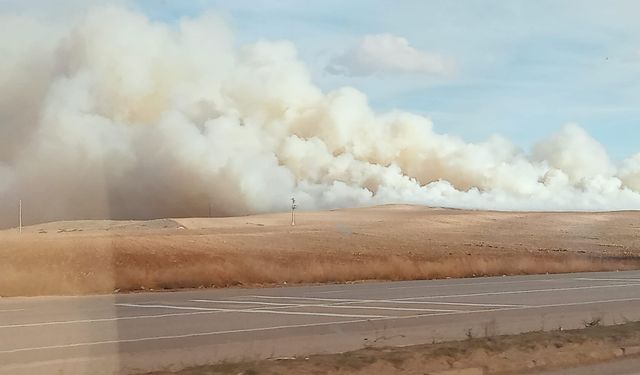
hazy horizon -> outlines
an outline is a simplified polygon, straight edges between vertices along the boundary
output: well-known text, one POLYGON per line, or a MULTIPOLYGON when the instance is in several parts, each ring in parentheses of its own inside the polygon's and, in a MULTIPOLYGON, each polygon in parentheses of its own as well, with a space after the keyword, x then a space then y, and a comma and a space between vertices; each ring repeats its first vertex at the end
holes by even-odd
MULTIPOLYGON (((427 5, 434 23, 405 34, 400 26, 402 14, 410 24, 417 21, 403 1, 390 20, 361 13, 331 20, 332 2, 304 9, 262 3, 227 5, 212 1, 180 6, 180 2, 114 1, 76 2, 57 3, 58 11, 40 2, 6 2, 0 5, 0 18, 8 31, 0 39, 5 58, 0 64, 0 227, 15 226, 17 202, 23 199, 25 223, 70 219, 130 219, 206 216, 212 206, 214 216, 286 211, 293 195, 301 208, 311 210, 395 203, 406 203, 440 207, 501 210, 586 211, 640 209, 640 151, 637 140, 640 44, 635 24, 626 19, 635 3, 621 2, 598 18, 587 12, 578 17, 570 12, 579 3, 564 1, 544 29, 530 21, 519 26, 516 21, 526 13, 532 21, 541 7, 523 3, 466 2, 467 7, 427 5), (472 36, 468 35, 491 19, 494 12, 506 20, 472 36), (251 24, 260 13, 266 16, 263 24, 251 24), (583 33, 568 31, 586 25, 592 28, 583 33), (595 39, 592 34, 599 30, 609 31, 595 39), (480 6, 486 13, 470 14, 480 6)), ((354 2, 354 9, 378 11, 386 6, 376 1, 369 8, 354 2)))

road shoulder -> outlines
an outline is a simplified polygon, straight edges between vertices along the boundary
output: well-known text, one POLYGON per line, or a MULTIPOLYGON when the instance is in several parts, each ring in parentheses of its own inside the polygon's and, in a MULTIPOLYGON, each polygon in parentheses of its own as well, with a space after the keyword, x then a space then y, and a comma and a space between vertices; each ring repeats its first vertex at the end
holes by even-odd
MULTIPOLYGON (((276 358, 254 362, 230 363, 186 369, 176 373, 182 375, 213 374, 296 374, 313 373, 336 374, 414 374, 418 370, 431 375, 511 374, 536 373, 585 365, 593 365, 618 359, 635 358, 640 355, 640 323, 628 323, 623 325, 603 327, 596 326, 570 331, 536 332, 518 335, 472 338, 463 341, 400 347, 370 347, 360 350, 339 354, 306 356, 297 358, 276 358)), ((583 374, 580 372, 549 372, 548 375, 572 374, 583 374)), ((171 372, 156 372, 152 375, 165 375, 171 372)), ((631 373, 619 372, 626 375, 631 373)))

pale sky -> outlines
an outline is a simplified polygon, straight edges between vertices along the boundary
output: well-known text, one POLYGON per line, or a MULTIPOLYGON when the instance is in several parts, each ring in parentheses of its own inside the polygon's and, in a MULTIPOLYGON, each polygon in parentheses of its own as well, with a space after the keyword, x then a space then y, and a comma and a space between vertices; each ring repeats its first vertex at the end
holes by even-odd
MULTIPOLYGON (((0 0, 0 23, 8 30, 0 36, 0 197, 0 212, 13 212, 12 202, 30 201, 32 222, 82 218, 143 218, 203 216, 203 202, 215 202, 224 216, 287 210, 292 195, 308 210, 393 203, 408 203, 461 208, 513 210, 611 210, 640 208, 640 0, 457 0, 437 1, 327 0, 323 1, 275 0, 0 0)), ((12 224, 14 215, 0 216, 0 227, 12 224)))
POLYGON ((605 145, 612 158, 620 160, 640 150, 640 23, 636 20, 640 11, 640 1, 491 1, 332 1, 312 2, 290 1, 172 1, 142 0, 133 4, 154 19, 170 21, 211 9, 224 13, 241 43, 264 39, 286 39, 295 43, 302 58, 310 67, 316 83, 327 90, 346 85, 353 86, 367 93, 374 108, 381 110, 396 108, 414 111, 431 117, 439 131, 458 135, 470 141, 480 141, 495 133, 506 136, 524 148, 569 122, 578 123, 605 145), (393 36, 406 41, 413 52, 444 59, 452 66, 449 72, 397 66, 391 69, 367 69, 352 58, 367 37, 380 35, 393 36), (337 60, 348 65, 348 56, 353 66, 329 70, 337 60))
MULTIPOLYGON (((604 145, 612 158, 619 161, 640 151, 640 25, 636 18, 640 11, 640 2, 632 0, 596 1, 588 0, 497 1, 493 0, 429 1, 378 1, 370 0, 305 2, 293 0, 241 0, 227 1, 205 0, 118 0, 156 20, 169 23, 207 11, 221 13, 234 31, 239 43, 279 39, 292 40, 312 74, 315 83, 326 91, 343 86, 353 86, 367 94, 375 110, 403 109, 426 115, 432 119, 437 131, 456 135, 468 141, 481 141, 496 133, 505 136, 526 150, 533 143, 569 123, 577 123, 604 145)), ((67 1, 55 2, 0 0, 0 7, 65 17, 74 8, 111 1, 67 1)))

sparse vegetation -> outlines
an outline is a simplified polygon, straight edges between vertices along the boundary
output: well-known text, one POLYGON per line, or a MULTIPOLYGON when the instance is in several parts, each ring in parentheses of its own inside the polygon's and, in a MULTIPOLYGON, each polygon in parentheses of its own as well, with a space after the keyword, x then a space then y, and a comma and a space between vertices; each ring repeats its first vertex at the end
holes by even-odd
POLYGON ((585 321, 584 324, 585 328, 601 326, 600 325, 602 321, 602 318, 598 317, 599 318, 594 318, 588 321, 585 321))
POLYGON ((358 258, 333 256, 286 255, 270 252, 266 254, 205 254, 189 251, 179 254, 164 250, 154 250, 147 260, 143 251, 131 251, 114 248, 96 252, 85 251, 50 253, 41 257, 37 253, 22 256, 24 266, 13 264, 1 264, 0 294, 4 296, 66 294, 109 293, 113 291, 153 290, 187 288, 251 286, 304 283, 340 283, 358 280, 408 280, 456 277, 488 276, 610 270, 639 268, 640 262, 607 259, 539 256, 528 255, 497 257, 489 256, 455 257, 436 259, 411 259, 396 255, 379 255, 358 258))
MULTIPOLYGON (((476 373, 510 375, 529 373, 534 370, 555 369, 596 363, 637 354, 640 343, 640 323, 629 323, 624 325, 608 327, 596 326, 583 329, 560 332, 537 332, 515 335, 486 338, 472 338, 463 341, 400 347, 369 347, 356 351, 338 354, 315 355, 289 359, 285 361, 272 360, 250 361, 239 363, 229 363, 185 369, 174 373, 179 375, 230 374, 354 374, 441 374, 445 371, 457 369, 478 369, 476 373)), ((154 375, 169 375, 173 372, 159 372, 154 375)))
POLYGON ((637 213, 563 214, 473 212, 392 206, 366 209, 313 213, 299 213, 297 227, 289 227, 290 217, 286 214, 255 216, 249 221, 245 218, 168 220, 149 222, 101 223, 85 222, 41 225, 29 228, 20 236, 11 231, 0 232, 0 296, 104 293, 184 288, 248 286, 305 283, 338 283, 362 280, 404 280, 503 275, 639 269, 638 236, 625 222, 636 220, 637 213), (602 240, 612 235, 621 246, 619 252, 600 253, 602 240), (567 251, 556 252, 559 244, 567 251))

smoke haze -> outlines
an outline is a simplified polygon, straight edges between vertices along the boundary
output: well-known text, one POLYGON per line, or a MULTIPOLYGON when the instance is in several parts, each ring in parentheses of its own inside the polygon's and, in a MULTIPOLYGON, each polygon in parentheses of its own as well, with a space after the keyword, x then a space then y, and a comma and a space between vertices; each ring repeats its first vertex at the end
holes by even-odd
POLYGON ((508 140, 497 136, 476 144, 434 131, 430 119, 405 112, 376 113, 368 104, 365 94, 348 87, 325 93, 315 86, 291 43, 284 41, 263 41, 238 47, 223 20, 211 13, 170 25, 150 21, 143 15, 121 7, 97 7, 66 27, 55 27, 26 16, 0 14, 0 22, 7 31, 0 36, 3 57, 0 61, 0 227, 16 226, 17 199, 24 200, 26 223, 65 219, 206 216, 211 206, 215 215, 233 215, 286 210, 292 195, 303 209, 321 209, 398 202, 465 208, 511 210, 599 210, 640 209, 640 153, 617 165, 610 160, 604 148, 578 125, 567 125, 526 153, 508 140))

